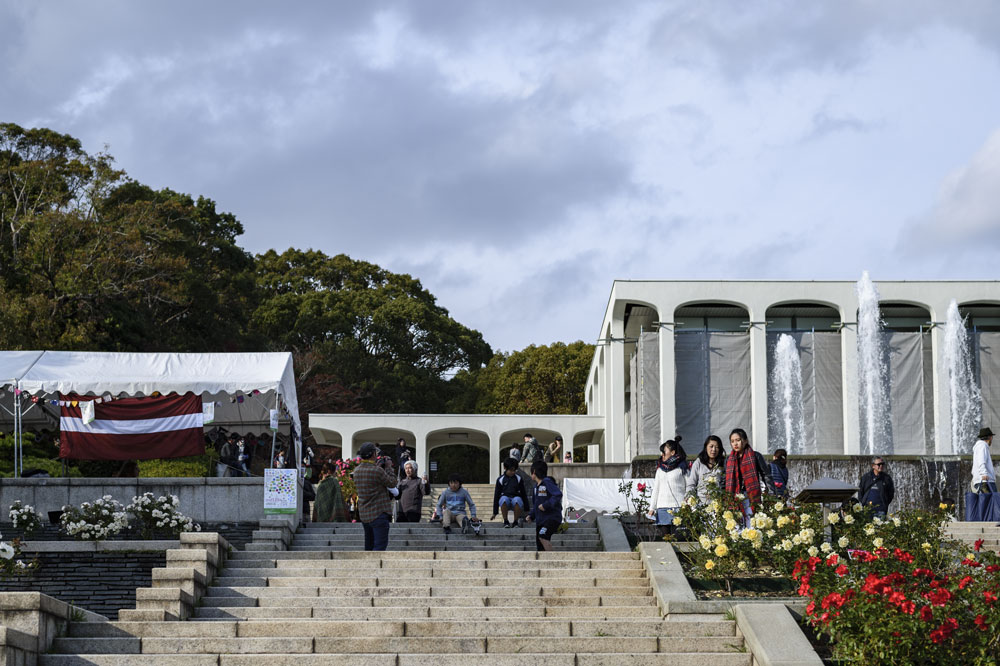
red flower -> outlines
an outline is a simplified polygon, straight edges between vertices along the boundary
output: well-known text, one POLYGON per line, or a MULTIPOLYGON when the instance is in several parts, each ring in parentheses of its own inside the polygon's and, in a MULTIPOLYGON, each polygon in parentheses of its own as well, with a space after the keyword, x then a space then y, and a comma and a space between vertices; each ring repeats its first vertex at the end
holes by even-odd
POLYGON ((639 493, 645 492, 646 488, 646 484, 642 483, 638 483, 640 484, 637 484, 637 489, 639 493))
POLYGON ((983 596, 987 603, 991 604, 997 601, 997 595, 993 592, 989 590, 983 591, 983 596))
POLYGON ((920 611, 920 616, 921 620, 928 622, 932 620, 933 616, 933 612, 930 606, 923 606, 920 611))
POLYGON ((974 542, 974 549, 977 553, 978 552, 980 551, 984 541, 983 539, 979 539, 974 542))
POLYGON ((913 555, 898 548, 894 549, 894 557, 898 560, 902 562, 909 563, 913 563, 914 559, 913 555))
POLYGON ((899 608, 904 612, 911 615, 914 613, 916 607, 914 601, 907 601, 900 604, 899 608))
POLYGON ((987 621, 985 616, 981 614, 977 614, 975 618, 974 622, 981 631, 987 631, 988 629, 987 621))
POLYGON ((821 558, 815 556, 808 559, 808 567, 810 571, 815 571, 817 566, 821 562, 821 558))
POLYGON ((835 571, 837 575, 841 577, 845 576, 848 572, 848 566, 842 564, 842 565, 838 566, 835 571))
POLYGON ((999 571, 1000 571, 1000 565, 989 565, 985 567, 985 571, 989 572, 990 573, 995 573, 999 571))
POLYGON ((964 589, 972 582, 973 578, 970 576, 964 576, 959 583, 959 590, 964 589))
POLYGON ((928 569, 917 568, 914 569, 912 574, 914 577, 923 576, 930 578, 934 578, 934 575, 932 571, 928 569))
POLYGON ((939 643, 947 640, 958 626, 958 622, 953 618, 947 618, 945 622, 937 629, 931 632, 930 636, 933 643, 939 643))
POLYGON ((944 588, 940 588, 935 591, 923 594, 924 597, 930 601, 933 606, 943 606, 947 604, 947 602, 951 600, 952 595, 948 589, 944 588))
POLYGON ((814 601, 810 601, 805 610, 806 615, 811 615, 814 613, 815 609, 815 603, 814 601))
POLYGON ((962 560, 961 564, 975 568, 981 567, 981 563, 973 559, 966 558, 962 560))
POLYGON ((831 553, 826 560, 826 564, 829 566, 836 566, 839 560, 839 556, 835 553, 831 553))

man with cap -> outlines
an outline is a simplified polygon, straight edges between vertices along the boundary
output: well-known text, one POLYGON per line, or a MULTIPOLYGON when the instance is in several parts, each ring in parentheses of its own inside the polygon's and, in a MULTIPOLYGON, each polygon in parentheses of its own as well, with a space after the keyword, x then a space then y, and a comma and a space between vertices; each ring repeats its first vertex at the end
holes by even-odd
POLYGON ((365 551, 385 551, 387 547, 393 500, 400 493, 396 486, 396 480, 381 467, 375 464, 377 448, 373 442, 364 442, 359 451, 360 462, 353 472, 354 481, 358 498, 358 509, 364 532, 365 551))
POLYGON ((972 484, 973 492, 997 492, 995 472, 990 452, 990 447, 994 434, 988 426, 979 431, 976 442, 973 447, 972 478, 972 484))

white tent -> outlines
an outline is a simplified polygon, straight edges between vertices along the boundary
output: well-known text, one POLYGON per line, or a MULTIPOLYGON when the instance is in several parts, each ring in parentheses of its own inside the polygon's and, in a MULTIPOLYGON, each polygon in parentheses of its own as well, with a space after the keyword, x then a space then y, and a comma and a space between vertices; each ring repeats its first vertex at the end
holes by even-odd
POLYGON ((251 395, 255 392, 272 395, 277 409, 282 402, 295 429, 296 462, 301 461, 301 443, 302 431, 298 408, 292 357, 288 352, 262 353, 144 353, 47 351, 43 352, 1 351, 0 356, 0 386, 12 386, 17 390, 35 395, 59 393, 100 394, 143 396, 158 392, 162 394, 192 392, 203 395, 251 395))

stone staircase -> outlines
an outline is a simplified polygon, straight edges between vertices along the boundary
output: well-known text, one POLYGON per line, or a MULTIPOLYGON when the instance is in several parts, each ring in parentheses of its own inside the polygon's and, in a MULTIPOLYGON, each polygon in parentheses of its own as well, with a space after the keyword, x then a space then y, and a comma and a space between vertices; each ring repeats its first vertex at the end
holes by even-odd
MULTIPOLYGON (((527 666, 534 663, 558 666, 751 666, 751 658, 734 622, 719 615, 665 619, 653 593, 647 567, 636 552, 597 552, 593 528, 575 528, 554 543, 561 551, 536 554, 532 528, 507 530, 490 523, 484 536, 444 535, 437 524, 393 525, 390 546, 408 549, 376 553, 353 550, 360 546, 360 525, 312 525, 299 530, 288 551, 260 550, 233 551, 219 575, 209 584, 188 621, 71 622, 66 636, 56 639, 49 653, 39 656, 39 666, 276 666, 363 665, 386 666, 527 666)), ((146 619, 143 611, 133 611, 132 619, 146 619)))
MULTIPOLYGON (((460 528, 453 526, 451 534, 445 534, 440 524, 422 523, 401 523, 391 525, 388 550, 396 551, 536 551, 535 527, 529 523, 523 528, 504 528, 502 522, 484 522, 480 534, 462 534, 460 528)), ((310 523, 298 529, 290 549, 294 552, 307 551, 363 551, 363 529, 360 524, 342 523, 310 523)), ((555 535, 552 539, 554 548, 559 551, 596 551, 601 540, 595 524, 570 525, 564 533, 555 535)))
POLYGON ((954 521, 945 526, 946 535, 967 544, 971 550, 977 540, 983 539, 982 549, 1000 552, 1000 525, 993 523, 954 521))
POLYGON ((750 666, 752 660, 732 622, 718 617, 712 621, 664 620, 654 598, 644 566, 635 553, 573 552, 533 553, 503 551, 484 553, 430 551, 373 553, 315 550, 282 552, 234 552, 221 576, 210 586, 191 620, 183 622, 73 622, 67 636, 56 640, 50 653, 39 657, 41 666, 130 666, 137 663, 171 666, 244 666, 369 664, 391 666, 525 665, 542 662, 559 666, 608 666, 626 663, 635 666, 750 666))

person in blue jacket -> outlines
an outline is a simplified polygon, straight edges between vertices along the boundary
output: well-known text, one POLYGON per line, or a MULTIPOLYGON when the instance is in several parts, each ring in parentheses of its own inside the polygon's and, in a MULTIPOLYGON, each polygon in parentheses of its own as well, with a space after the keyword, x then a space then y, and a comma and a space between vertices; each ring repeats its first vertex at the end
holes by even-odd
POLYGON ((562 522, 562 492, 554 479, 547 475, 547 463, 541 460, 537 460, 531 464, 531 476, 536 485, 533 490, 533 503, 528 519, 536 523, 536 545, 537 551, 553 551, 551 536, 557 532, 562 522))

